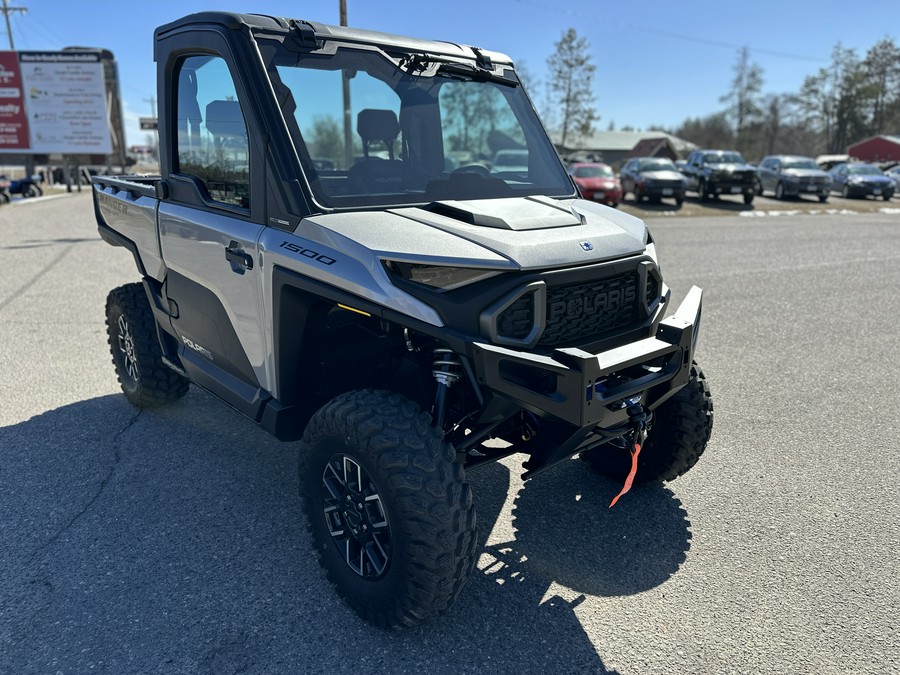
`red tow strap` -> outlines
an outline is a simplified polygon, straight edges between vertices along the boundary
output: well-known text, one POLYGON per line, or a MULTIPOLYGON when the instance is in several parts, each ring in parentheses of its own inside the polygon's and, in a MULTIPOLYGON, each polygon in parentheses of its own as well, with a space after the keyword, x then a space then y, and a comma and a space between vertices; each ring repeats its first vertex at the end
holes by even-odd
POLYGON ((638 466, 638 459, 641 449, 641 445, 636 442, 631 451, 631 467, 620 492, 612 500, 608 508, 612 508, 616 504, 620 497, 627 493, 631 489, 638 466))

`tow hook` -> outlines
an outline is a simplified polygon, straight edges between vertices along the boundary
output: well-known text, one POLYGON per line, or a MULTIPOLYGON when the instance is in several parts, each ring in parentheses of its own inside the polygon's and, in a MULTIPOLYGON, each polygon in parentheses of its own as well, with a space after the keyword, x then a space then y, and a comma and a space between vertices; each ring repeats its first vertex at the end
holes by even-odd
POLYGON ((632 427, 631 436, 631 445, 629 449, 631 457, 631 467, 621 490, 613 499, 608 508, 612 508, 616 504, 620 497, 627 493, 631 488, 637 471, 639 454, 648 434, 650 422, 652 418, 652 412, 646 410, 642 404, 636 403, 629 406, 627 410, 632 427))

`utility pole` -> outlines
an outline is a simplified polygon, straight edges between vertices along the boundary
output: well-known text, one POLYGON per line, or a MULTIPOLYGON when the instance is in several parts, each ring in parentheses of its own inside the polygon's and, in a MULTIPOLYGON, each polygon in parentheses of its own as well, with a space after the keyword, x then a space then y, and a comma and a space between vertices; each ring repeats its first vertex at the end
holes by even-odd
MULTIPOLYGON (((343 105, 345 152, 345 161, 346 169, 349 170, 353 162, 353 142, 352 117, 350 95, 350 84, 346 69, 342 71, 342 83, 343 105)), ((346 0, 340 0, 340 26, 347 26, 347 11, 346 0)))
POLYGON ((7 31, 9 46, 10 50, 15 50, 12 30, 10 20, 10 14, 17 12, 22 13, 28 12, 26 7, 10 7, 7 0, 2 0, 2 6, 0 6, 0 10, 4 15, 7 31))

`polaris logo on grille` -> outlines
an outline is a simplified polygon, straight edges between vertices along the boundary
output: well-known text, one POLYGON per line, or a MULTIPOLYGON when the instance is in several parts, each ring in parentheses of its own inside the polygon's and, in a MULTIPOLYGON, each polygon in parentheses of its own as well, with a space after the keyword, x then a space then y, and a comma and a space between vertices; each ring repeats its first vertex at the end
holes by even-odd
POLYGON ((625 286, 595 293, 552 302, 548 305, 548 324, 563 320, 571 320, 617 310, 632 305, 636 298, 636 289, 632 286, 625 286))
POLYGON ((593 247, 591 243, 587 241, 582 241, 584 242, 580 242, 580 244, 581 248, 585 251, 592 251, 593 247))

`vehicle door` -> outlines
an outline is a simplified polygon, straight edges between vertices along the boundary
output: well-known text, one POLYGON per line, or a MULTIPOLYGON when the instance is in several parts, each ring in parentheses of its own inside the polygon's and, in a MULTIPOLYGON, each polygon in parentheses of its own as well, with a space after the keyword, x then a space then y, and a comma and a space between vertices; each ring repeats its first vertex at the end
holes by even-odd
POLYGON ((758 176, 762 190, 774 190, 777 179, 777 172, 780 168, 777 161, 772 158, 765 158, 758 168, 758 176))
POLYGON ((271 391, 265 374, 266 348, 261 268, 258 258, 258 242, 264 229, 263 208, 262 153, 249 126, 247 98, 224 57, 208 52, 180 57, 168 84, 170 119, 175 125, 170 138, 171 167, 166 182, 170 194, 159 206, 160 244, 167 270, 165 291, 172 317, 172 325, 179 338, 182 362, 191 377, 245 413, 255 417, 261 390, 271 391))
POLYGON ((687 180, 687 189, 696 191, 698 187, 699 175, 702 169, 702 154, 695 151, 689 155, 685 169, 685 176, 687 180))

